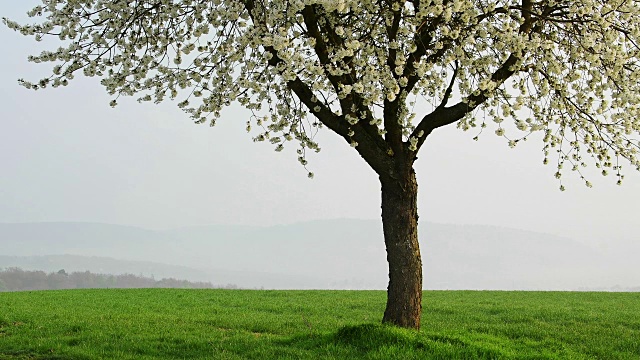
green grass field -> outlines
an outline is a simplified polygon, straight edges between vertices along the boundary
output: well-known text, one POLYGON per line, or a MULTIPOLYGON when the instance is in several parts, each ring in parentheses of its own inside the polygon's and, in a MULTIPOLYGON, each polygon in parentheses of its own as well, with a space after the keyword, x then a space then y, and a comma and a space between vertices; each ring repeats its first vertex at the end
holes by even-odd
POLYGON ((272 291, 148 289, 134 290, 115 290, 111 289, 0 293, 0 359, 403 359, 640 359, 640 294, 634 293, 494 292, 448 291, 424 293, 423 330, 416 332, 378 325, 384 308, 385 293, 381 291, 272 291))

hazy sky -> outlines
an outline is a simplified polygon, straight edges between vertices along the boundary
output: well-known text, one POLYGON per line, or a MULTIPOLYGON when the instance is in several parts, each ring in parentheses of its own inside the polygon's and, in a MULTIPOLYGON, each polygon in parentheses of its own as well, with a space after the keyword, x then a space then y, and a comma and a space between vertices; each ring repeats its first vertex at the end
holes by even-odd
MULTIPOLYGON (((296 160, 294 143, 283 153, 276 153, 270 144, 254 143, 244 129, 248 113, 237 106, 228 109, 215 128, 195 124, 170 101, 160 105, 139 104, 133 99, 120 99, 118 108, 109 108, 110 98, 96 79, 76 79, 66 88, 31 91, 18 86, 17 78, 38 79, 49 72, 50 64, 28 64, 26 57, 49 47, 13 32, 1 25, 0 41, 3 45, 0 63, 0 222, 67 221, 100 222, 132 225, 155 229, 194 225, 221 224, 281 224, 328 218, 355 218, 378 219, 380 214, 380 190, 377 178, 355 151, 330 131, 325 130, 319 136, 322 151, 309 157, 309 167, 316 175, 312 181, 296 160)), ((640 175, 628 167, 625 185, 615 186, 615 176, 603 177, 592 167, 587 173, 595 188, 587 189, 576 175, 569 172, 564 175, 565 192, 560 192, 553 165, 542 166, 542 144, 538 136, 512 150, 490 130, 478 143, 472 140, 475 133, 466 133, 451 127, 434 132, 421 151, 416 167, 419 183, 419 212, 421 220, 446 223, 495 225, 547 232, 584 240, 617 243, 614 239, 636 240, 640 231, 640 175)), ((24 13, 38 2, 1 0, 0 16, 24 21, 24 13)))

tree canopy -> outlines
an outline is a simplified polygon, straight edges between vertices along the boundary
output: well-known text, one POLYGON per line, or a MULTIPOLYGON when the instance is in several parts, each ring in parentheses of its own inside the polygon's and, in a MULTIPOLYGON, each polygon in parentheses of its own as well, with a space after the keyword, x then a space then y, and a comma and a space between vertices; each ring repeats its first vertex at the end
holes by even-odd
POLYGON ((300 162, 305 163, 304 150, 320 150, 312 138, 316 129, 325 125, 350 142, 378 173, 385 171, 384 156, 405 152, 411 160, 433 129, 452 123, 465 130, 475 129, 479 135, 486 126, 514 146, 534 132, 542 131, 545 155, 558 151, 558 178, 565 163, 577 171, 592 158, 605 174, 612 168, 622 181, 618 159, 622 157, 638 168, 638 141, 632 135, 640 130, 640 3, 627 0, 537 1, 473 0, 420 0, 406 1, 298 0, 290 1, 242 0, 46 0, 28 15, 45 18, 37 24, 21 25, 4 18, 6 25, 38 40, 47 34, 59 37, 66 45, 30 58, 33 62, 56 62, 51 76, 36 82, 22 81, 23 86, 34 89, 67 85, 76 73, 99 77, 116 104, 120 95, 139 95, 141 101, 160 101, 174 97, 196 122, 216 123, 222 109, 235 101, 254 112, 246 127, 256 126, 261 130, 254 140, 268 140, 280 151, 287 140, 299 142, 300 162), (421 101, 431 106, 426 114, 415 114, 413 105, 421 101))

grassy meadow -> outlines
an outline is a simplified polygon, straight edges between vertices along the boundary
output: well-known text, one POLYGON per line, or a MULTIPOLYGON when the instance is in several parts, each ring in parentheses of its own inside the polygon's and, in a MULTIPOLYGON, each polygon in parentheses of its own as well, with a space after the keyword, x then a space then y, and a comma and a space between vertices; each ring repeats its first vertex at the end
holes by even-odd
POLYGON ((103 289, 0 293, 0 359, 322 359, 640 359, 640 293, 624 293, 425 291, 424 297, 423 329, 417 332, 378 325, 384 308, 385 293, 381 291, 282 291, 143 289, 125 290, 103 289))

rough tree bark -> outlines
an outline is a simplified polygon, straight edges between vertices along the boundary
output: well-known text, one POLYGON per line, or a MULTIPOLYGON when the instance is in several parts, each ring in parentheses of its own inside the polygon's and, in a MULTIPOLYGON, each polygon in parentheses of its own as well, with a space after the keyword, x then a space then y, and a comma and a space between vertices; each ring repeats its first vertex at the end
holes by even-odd
POLYGON ((420 325, 422 306, 422 264, 417 233, 418 216, 417 211, 417 182, 413 167, 409 166, 401 171, 387 176, 380 176, 382 195, 382 218, 389 270, 389 283, 387 293, 387 303, 382 322, 406 328, 420 329, 420 325))

